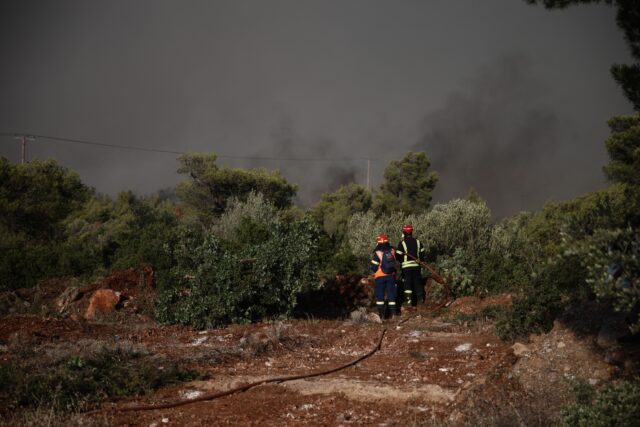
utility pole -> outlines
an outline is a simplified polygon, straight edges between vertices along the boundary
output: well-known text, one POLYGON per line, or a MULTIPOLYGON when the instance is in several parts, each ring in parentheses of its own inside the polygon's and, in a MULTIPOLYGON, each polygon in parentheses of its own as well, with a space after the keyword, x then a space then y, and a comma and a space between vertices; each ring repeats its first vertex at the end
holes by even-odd
POLYGON ((367 175, 366 186, 367 190, 370 190, 370 171, 371 159, 369 158, 367 158, 367 175))
POLYGON ((26 145, 27 141, 35 141, 35 138, 31 136, 25 135, 16 135, 15 139, 17 139, 21 140, 21 163, 24 164, 26 163, 26 145))

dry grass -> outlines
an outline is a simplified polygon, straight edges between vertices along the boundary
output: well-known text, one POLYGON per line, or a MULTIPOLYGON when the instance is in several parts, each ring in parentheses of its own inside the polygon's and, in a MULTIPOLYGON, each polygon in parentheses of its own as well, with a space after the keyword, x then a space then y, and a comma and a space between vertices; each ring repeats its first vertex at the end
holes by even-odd
POLYGON ((127 340, 107 343, 108 342, 92 339, 81 339, 74 343, 54 344, 50 344, 37 350, 37 353, 42 354, 46 362, 54 365, 72 357, 80 357, 93 360, 97 354, 105 350, 115 351, 127 358, 134 358, 150 356, 151 352, 145 347, 127 340))
POLYGON ((27 410, 16 413, 4 420, 0 419, 1 425, 32 427, 108 427, 112 425, 105 414, 98 415, 93 418, 81 413, 61 414, 47 408, 35 408, 37 409, 27 410))

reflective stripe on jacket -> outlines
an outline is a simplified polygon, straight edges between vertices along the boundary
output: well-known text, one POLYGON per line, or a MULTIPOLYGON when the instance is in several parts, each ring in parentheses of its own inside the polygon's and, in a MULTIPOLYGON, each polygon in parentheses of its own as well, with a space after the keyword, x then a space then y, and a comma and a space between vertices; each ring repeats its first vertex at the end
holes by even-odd
POLYGON ((415 242, 415 253, 412 253, 412 248, 407 247, 407 243, 404 238, 398 246, 402 246, 402 250, 398 249, 397 253, 400 255, 399 260, 402 268, 413 268, 421 266, 414 258, 419 260, 423 261, 426 256, 426 249, 422 243, 417 239, 410 237, 406 237, 407 241, 409 238, 415 242), (412 259, 409 255, 411 255, 413 258, 412 259))

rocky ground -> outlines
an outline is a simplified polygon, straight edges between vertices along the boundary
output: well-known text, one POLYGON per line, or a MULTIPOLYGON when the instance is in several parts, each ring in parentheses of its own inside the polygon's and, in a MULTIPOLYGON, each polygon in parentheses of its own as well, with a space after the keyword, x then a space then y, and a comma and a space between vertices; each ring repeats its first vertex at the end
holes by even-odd
MULTIPOLYGON (((164 387, 149 395, 106 402, 85 413, 55 415, 24 408, 17 411, 0 411, 6 424, 27 425, 122 425, 151 426, 174 425, 497 425, 547 425, 570 398, 570 382, 580 378, 592 384, 602 383, 629 369, 597 345, 597 336, 576 332, 569 322, 558 321, 549 334, 531 337, 530 342, 506 343, 495 337, 491 323, 485 319, 461 320, 459 313, 470 315, 489 305, 510 305, 511 295, 501 295, 488 298, 463 298, 435 312, 425 307, 378 324, 361 309, 343 318, 329 319, 309 318, 198 331, 186 327, 158 325, 134 307, 145 299, 137 286, 146 281, 143 271, 130 273, 131 286, 110 284, 129 300, 128 308, 118 301, 112 314, 85 320, 92 296, 102 286, 89 287, 80 295, 60 297, 64 292, 49 292, 47 314, 9 314, 0 318, 0 359, 3 364, 28 355, 44 365, 74 348, 109 344, 142 349, 157 360, 158 369, 170 362, 202 372, 201 379, 164 387), (249 390, 208 401, 191 402, 174 408, 130 411, 129 407, 186 401, 269 378, 317 372, 344 365, 375 349, 384 330, 380 349, 356 365, 322 376, 260 385, 249 390)), ((351 286, 367 286, 354 279, 351 286)))

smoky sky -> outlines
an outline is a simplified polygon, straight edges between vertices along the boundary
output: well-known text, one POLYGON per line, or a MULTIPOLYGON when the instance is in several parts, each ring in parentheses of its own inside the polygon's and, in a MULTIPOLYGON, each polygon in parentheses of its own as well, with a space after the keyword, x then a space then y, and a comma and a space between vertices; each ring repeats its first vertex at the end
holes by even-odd
MULTIPOLYGON (((609 66, 630 60, 612 8, 598 4, 552 12, 514 0, 326 0, 132 1, 7 0, 0 4, 0 132, 41 134, 106 143, 193 152, 214 152, 223 156, 306 158, 302 161, 219 158, 221 164, 237 167, 263 167, 280 170, 287 179, 299 185, 299 203, 308 207, 323 194, 351 181, 365 184, 370 157, 372 187, 380 184, 385 164, 411 150, 425 150, 441 179, 435 191, 436 202, 463 196, 473 186, 488 202, 496 216, 540 208, 545 201, 572 197, 605 185, 601 170, 607 159, 603 143, 608 133, 606 119, 632 111, 608 73, 609 66)), ((28 145, 27 158, 52 158, 79 172, 85 183, 111 195, 128 188, 144 195, 176 184, 176 155, 119 150, 38 140, 28 145)), ((15 162, 20 160, 19 143, 9 136, 1 136, 0 154, 15 162)))
POLYGON ((494 209, 494 213, 501 215, 519 210, 524 206, 540 206, 552 195, 569 197, 574 190, 582 188, 586 190, 595 186, 601 181, 596 164, 590 164, 589 159, 598 157, 601 146, 591 146, 577 134, 572 134, 573 126, 557 107, 545 101, 544 92, 549 89, 537 78, 535 66, 525 54, 509 54, 502 57, 481 71, 449 96, 440 109, 428 114, 423 121, 424 134, 414 149, 427 151, 441 176, 436 196, 464 195, 473 187, 494 209), (594 173, 587 176, 578 172, 590 169, 594 173))

